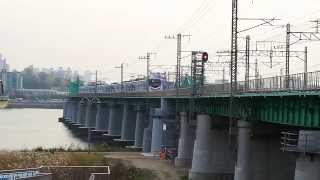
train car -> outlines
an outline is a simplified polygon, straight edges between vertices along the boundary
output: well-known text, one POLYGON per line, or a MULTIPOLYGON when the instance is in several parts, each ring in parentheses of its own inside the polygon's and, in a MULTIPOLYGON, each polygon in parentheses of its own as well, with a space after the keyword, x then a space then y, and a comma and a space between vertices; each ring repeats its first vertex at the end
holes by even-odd
POLYGON ((87 86, 83 86, 79 87, 79 94, 81 95, 82 94, 83 95, 95 93, 96 87, 91 85, 85 85, 87 86))
POLYGON ((172 82, 167 81, 165 74, 161 73, 153 73, 152 75, 151 73, 151 78, 147 80, 142 78, 125 81, 122 85, 123 87, 121 88, 121 83, 103 84, 101 84, 97 85, 97 87, 93 84, 88 84, 85 86, 81 86, 79 89, 79 93, 82 94, 91 94, 96 93, 104 95, 105 94, 119 93, 122 91, 128 93, 140 92, 153 91, 162 91, 170 88, 174 86, 174 83, 172 82))
POLYGON ((112 83, 110 86, 110 94, 115 93, 120 93, 121 91, 121 84, 119 83, 112 83))
POLYGON ((164 86, 164 81, 162 79, 158 78, 152 78, 150 79, 149 80, 149 90, 152 91, 159 91, 164 89, 163 84, 164 86))
POLYGON ((148 83, 149 85, 149 91, 161 91, 165 90, 170 89, 170 87, 174 85, 174 83, 167 80, 166 75, 165 73, 153 73, 150 78, 148 83))

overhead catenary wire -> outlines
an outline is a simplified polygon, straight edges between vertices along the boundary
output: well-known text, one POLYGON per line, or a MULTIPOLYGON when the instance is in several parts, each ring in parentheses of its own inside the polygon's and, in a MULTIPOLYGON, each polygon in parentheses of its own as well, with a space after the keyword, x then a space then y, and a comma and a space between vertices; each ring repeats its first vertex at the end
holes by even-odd
POLYGON ((177 32, 181 32, 183 33, 191 27, 196 23, 197 23, 211 10, 213 2, 214 3, 216 3, 216 0, 205 0, 195 11, 190 18, 185 21, 176 31, 177 32))

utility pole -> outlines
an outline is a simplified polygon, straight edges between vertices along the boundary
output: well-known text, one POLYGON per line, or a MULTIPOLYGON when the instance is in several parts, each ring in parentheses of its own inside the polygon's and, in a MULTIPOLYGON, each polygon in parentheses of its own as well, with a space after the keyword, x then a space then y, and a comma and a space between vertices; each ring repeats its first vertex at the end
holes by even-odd
POLYGON ((98 72, 96 69, 95 76, 95 94, 97 94, 97 93, 98 83, 97 85, 98 81, 98 72))
POLYGON ((176 66, 176 96, 178 96, 180 95, 181 79, 181 62, 182 56, 181 58, 182 50, 182 38, 185 37, 191 37, 191 35, 183 35, 180 33, 179 33, 175 36, 165 36, 165 39, 176 39, 177 41, 177 49, 176 66))
POLYGON ((246 36, 246 46, 245 61, 245 90, 248 90, 249 88, 249 78, 250 74, 249 70, 250 66, 249 68, 250 62, 250 36, 248 36, 250 35, 246 36))
MULTIPOLYGON (((292 31, 291 30, 291 25, 289 24, 287 24, 286 29, 286 67, 285 65, 286 71, 286 88, 290 87, 289 86, 289 81, 290 65, 290 52, 291 54, 290 47, 293 45, 299 42, 300 41, 320 41, 319 28, 320 24, 318 19, 310 22, 316 23, 314 27, 312 28, 315 28, 315 32, 297 31, 298 32, 292 31), (292 44, 291 42, 291 37, 295 40, 292 44)), ((307 57, 306 57, 302 60, 307 60, 307 57)), ((307 66, 305 61, 305 68, 307 66)), ((307 70, 305 69, 304 69, 305 71, 307 70)))
POLYGON ((255 79, 258 79, 259 77, 258 63, 258 59, 256 57, 255 62, 255 79))
POLYGON ((305 51, 304 66, 304 89, 306 89, 308 84, 308 69, 307 65, 308 59, 308 47, 305 47, 305 51))
POLYGON ((177 55, 176 70, 176 74, 177 90, 177 96, 181 95, 180 94, 181 80, 181 42, 182 42, 181 38, 181 34, 179 33, 177 36, 177 55))
POLYGON ((231 52, 230 71, 230 90, 229 109, 229 135, 228 142, 229 140, 229 145, 232 146, 232 130, 233 126, 234 106, 234 94, 236 93, 237 89, 237 72, 238 74, 237 68, 237 64, 238 44, 238 0, 232 0, 232 20, 231 39, 231 52))
POLYGON ((121 72, 120 70, 121 75, 120 73, 121 87, 121 93, 123 93, 124 87, 124 63, 120 63, 122 64, 119 66, 114 67, 116 68, 120 68, 121 72))
POLYGON ((222 73, 223 73, 222 76, 223 76, 222 79, 223 80, 222 84, 225 84, 226 83, 225 74, 225 68, 223 68, 222 73))
POLYGON ((147 85, 146 89, 148 93, 149 91, 149 81, 151 72, 150 71, 150 65, 151 55, 153 54, 157 54, 152 52, 147 52, 146 56, 139 56, 139 58, 137 59, 142 60, 146 60, 146 73, 147 85))
POLYGON ((287 24, 286 29, 286 57, 285 72, 285 87, 288 88, 289 88, 289 77, 290 71, 289 73, 290 66, 289 68, 290 54, 290 31, 291 27, 290 24, 287 24))
POLYGON ((258 64, 258 60, 256 57, 255 62, 255 88, 258 89, 258 83, 259 75, 258 64))
POLYGON ((238 0, 232 0, 232 23, 231 42, 231 54, 230 73, 230 89, 232 96, 237 90, 237 64, 238 38, 238 0))

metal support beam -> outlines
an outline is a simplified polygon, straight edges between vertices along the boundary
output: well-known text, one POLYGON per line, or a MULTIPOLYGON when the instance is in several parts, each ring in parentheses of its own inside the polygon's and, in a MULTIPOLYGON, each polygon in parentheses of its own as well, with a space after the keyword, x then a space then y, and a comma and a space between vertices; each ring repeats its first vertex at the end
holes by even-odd
POLYGON ((308 62, 308 47, 305 47, 305 51, 304 66, 304 89, 306 89, 308 85, 308 66, 307 68, 308 62))
POLYGON ((290 59, 290 24, 287 24, 286 29, 286 58, 285 73, 286 78, 285 83, 285 87, 288 88, 289 88, 289 70, 290 66, 289 65, 290 61, 289 63, 290 59))
POLYGON ((246 59, 245 74, 245 88, 246 90, 249 89, 249 80, 250 72, 249 73, 250 66, 249 68, 250 64, 250 53, 249 55, 250 51, 249 53, 250 49, 250 36, 248 36, 250 35, 246 36, 246 57, 245 55, 246 59))
POLYGON ((181 39, 182 37, 180 33, 177 36, 177 54, 176 71, 176 93, 178 97, 180 93, 181 79, 181 39))
POLYGON ((157 54, 155 53, 149 52, 148 51, 146 56, 140 56, 139 59, 142 60, 146 60, 146 78, 147 80, 146 91, 149 92, 149 81, 151 73, 150 69, 150 65, 151 55, 153 54, 157 54))
POLYGON ((238 0, 233 0, 232 3, 232 19, 231 46, 231 54, 230 73, 230 83, 231 89, 230 87, 231 93, 235 93, 237 90, 237 68, 238 42, 238 0))
POLYGON ((120 74, 121 88, 121 93, 123 93, 124 89, 124 63, 120 63, 122 64, 119 66, 114 67, 116 68, 120 68, 120 74))

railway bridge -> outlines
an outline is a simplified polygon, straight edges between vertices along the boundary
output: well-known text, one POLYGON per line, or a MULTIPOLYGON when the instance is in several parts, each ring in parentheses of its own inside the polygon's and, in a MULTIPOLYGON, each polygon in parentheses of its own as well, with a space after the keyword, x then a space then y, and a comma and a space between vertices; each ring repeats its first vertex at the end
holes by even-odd
POLYGON ((64 106, 63 121, 78 129, 85 129, 122 142, 132 142, 134 147, 139 148, 145 153, 153 154, 160 151, 163 146, 177 148, 178 152, 175 162, 176 166, 189 168, 189 179, 198 180, 320 180, 320 72, 305 73, 259 79, 237 83, 237 93, 230 93, 229 84, 210 84, 202 86, 198 95, 194 95, 192 89, 186 88, 178 89, 166 89, 161 91, 103 93, 82 93, 68 97, 64 106))

